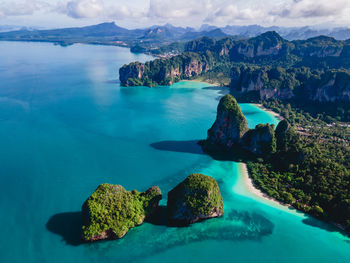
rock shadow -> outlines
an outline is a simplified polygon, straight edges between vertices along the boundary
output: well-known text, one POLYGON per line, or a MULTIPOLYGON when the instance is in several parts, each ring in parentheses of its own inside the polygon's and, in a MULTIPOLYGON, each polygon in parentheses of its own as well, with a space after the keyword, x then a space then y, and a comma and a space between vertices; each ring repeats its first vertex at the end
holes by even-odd
POLYGON ((149 144, 152 148, 163 151, 168 151, 184 153, 201 154, 205 154, 202 149, 202 147, 198 144, 198 140, 180 141, 174 141, 168 140, 166 141, 162 141, 149 144))
POLYGON ((322 221, 312 217, 308 217, 308 218, 302 220, 303 223, 307 225, 325 230, 329 232, 337 232, 342 234, 345 236, 350 237, 350 234, 343 230, 330 223, 324 222, 322 221))
POLYGON ((199 140, 177 141, 166 140, 164 141, 156 142, 149 144, 152 148, 163 151, 167 151, 183 153, 199 154, 204 155, 208 155, 215 160, 224 161, 247 162, 251 160, 256 160, 256 156, 249 152, 250 151, 245 150, 238 146, 229 151, 227 151, 213 147, 207 145, 205 140, 199 140))
POLYGON ((166 226, 168 225, 167 216, 167 207, 164 205, 160 205, 154 212, 152 215, 145 219, 145 222, 147 222, 154 225, 161 225, 166 226))
MULTIPOLYGON (((204 90, 215 90, 219 91, 219 94, 223 96, 224 95, 229 94, 230 92, 229 88, 225 86, 218 86, 212 85, 214 86, 209 86, 201 88, 204 90)), ((219 99, 222 97, 217 98, 219 99)))
POLYGON ((60 235, 65 242, 69 245, 76 246, 80 245, 83 243, 81 239, 82 217, 81 212, 64 212, 66 213, 61 213, 53 215, 47 222, 46 227, 49 231, 55 234, 60 235))

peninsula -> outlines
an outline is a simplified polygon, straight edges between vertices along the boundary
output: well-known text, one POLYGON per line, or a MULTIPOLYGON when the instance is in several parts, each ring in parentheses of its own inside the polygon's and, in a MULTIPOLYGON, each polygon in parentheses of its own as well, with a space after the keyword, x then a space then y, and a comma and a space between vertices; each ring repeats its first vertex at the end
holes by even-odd
POLYGON ((204 150, 215 158, 220 154, 220 158, 232 160, 240 159, 247 162, 249 174, 255 186, 268 195, 284 203, 289 204, 297 209, 324 220, 334 222, 340 226, 343 230, 350 231, 350 220, 349 185, 350 181, 349 170, 349 153, 347 144, 336 148, 328 142, 318 138, 320 144, 316 144, 315 138, 296 129, 285 119, 281 120, 275 130, 273 125, 265 124, 259 124, 253 129, 248 129, 246 120, 233 95, 226 95, 220 99, 217 111, 217 117, 213 125, 208 131, 208 136, 206 140, 200 142, 204 150))

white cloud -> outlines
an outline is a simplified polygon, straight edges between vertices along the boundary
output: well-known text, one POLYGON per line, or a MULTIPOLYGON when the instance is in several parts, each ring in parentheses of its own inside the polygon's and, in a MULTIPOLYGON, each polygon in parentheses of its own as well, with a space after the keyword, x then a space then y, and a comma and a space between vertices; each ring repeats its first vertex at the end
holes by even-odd
POLYGON ((255 21, 265 16, 264 12, 261 10, 256 9, 254 10, 250 8, 245 8, 243 9, 233 4, 229 4, 227 5, 223 5, 215 10, 214 11, 213 13, 209 15, 205 18, 205 22, 214 23, 214 24, 218 23, 220 24, 227 23, 231 23, 237 21, 255 21))
POLYGON ((15 16, 32 15, 34 12, 44 8, 48 6, 49 5, 45 2, 33 0, 26 0, 20 2, 16 1, 6 2, 0 2, 0 16, 15 16))
POLYGON ((349 7, 349 0, 316 0, 318 1, 312 0, 294 0, 288 4, 283 7, 281 6, 276 9, 271 11, 270 14, 281 17, 296 18, 308 18, 308 19, 325 17, 336 16, 342 15, 344 12, 346 7, 349 7))
POLYGON ((147 16, 151 18, 160 19, 177 19, 186 18, 184 19, 190 18, 194 19, 204 13, 204 14, 208 12, 208 9, 211 5, 211 1, 201 0, 150 0, 149 10, 148 11, 147 16))
POLYGON ((38 24, 47 24, 60 26, 65 25, 82 25, 115 20, 119 25, 129 27, 145 27, 154 24, 160 24, 169 23, 180 26, 189 26, 196 27, 204 23, 208 23, 219 26, 223 26, 227 24, 250 24, 291 26, 314 25, 318 24, 329 25, 350 25, 350 0, 222 0, 96 0, 0 0, 0 18, 2 23, 23 23, 28 25, 33 21, 38 24))
POLYGON ((74 0, 66 3, 64 7, 61 6, 60 10, 63 11, 69 16, 73 18, 95 18, 103 14, 104 10, 104 6, 103 1, 99 0, 74 0))
POLYGON ((137 9, 129 7, 130 6, 125 5, 121 5, 115 6, 112 5, 106 8, 106 17, 113 19, 121 20, 128 19, 141 18, 146 16, 145 12, 143 12, 137 9))

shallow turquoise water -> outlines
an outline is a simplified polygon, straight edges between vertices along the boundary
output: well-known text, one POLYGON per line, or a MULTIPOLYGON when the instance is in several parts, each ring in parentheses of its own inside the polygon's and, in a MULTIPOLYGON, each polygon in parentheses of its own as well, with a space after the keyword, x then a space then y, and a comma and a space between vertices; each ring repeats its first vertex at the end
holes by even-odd
MULTIPOLYGON (((118 69, 122 64, 135 60, 144 61, 151 58, 144 55, 136 55, 123 48, 81 45, 63 47, 42 43, 20 43, 0 42, 0 223, 1 227, 0 246, 0 262, 218 262, 350 262, 350 240, 321 222, 267 204, 251 195, 244 186, 238 163, 215 161, 202 153, 195 141, 206 137, 206 131, 214 121, 220 92, 202 83, 182 82, 169 87, 155 88, 121 88, 116 80, 118 69), (225 216, 185 228, 172 228, 146 223, 130 231, 122 240, 89 244, 79 244, 80 206, 100 183, 122 184, 125 188, 143 190, 157 183, 165 193, 192 172, 200 172, 213 176, 218 180, 225 202, 225 216)), ((251 104, 241 104, 251 128, 258 123, 277 123, 277 119, 251 104)), ((166 195, 161 204, 166 203, 166 195)))

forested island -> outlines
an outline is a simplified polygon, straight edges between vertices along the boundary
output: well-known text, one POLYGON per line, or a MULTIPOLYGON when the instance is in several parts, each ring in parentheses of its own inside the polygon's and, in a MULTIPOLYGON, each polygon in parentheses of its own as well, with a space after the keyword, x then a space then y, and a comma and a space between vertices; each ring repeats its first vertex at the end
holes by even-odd
MULTIPOLYGON (((84 203, 82 207, 82 240, 85 242, 92 242, 102 240, 110 240, 119 239, 125 236, 130 229, 140 225, 146 220, 150 222, 154 221, 155 214, 161 214, 162 212, 158 202, 162 199, 162 192, 158 186, 153 186, 143 193, 136 190, 128 191, 121 185, 104 184, 100 185, 84 203)), ((168 193, 167 207, 166 212, 166 220, 162 223, 169 226, 185 226, 208 219, 222 216, 224 213, 223 199, 217 182, 213 177, 197 173, 191 174, 168 193)))
POLYGON ((249 129, 236 101, 224 96, 219 104, 216 122, 208 132, 208 140, 201 142, 204 149, 216 158, 223 158, 222 153, 230 152, 232 160, 247 162, 249 173, 257 187, 267 194, 300 210, 327 221, 332 221, 349 231, 350 227, 350 151, 349 147, 350 133, 350 40, 340 41, 330 37, 321 36, 305 40, 287 41, 275 32, 268 32, 259 36, 245 40, 237 40, 227 37, 219 40, 206 37, 186 43, 182 54, 166 59, 158 59, 144 63, 134 62, 120 68, 120 80, 124 86, 148 86, 169 85, 183 79, 198 79, 230 87, 230 93, 236 97, 239 102, 261 103, 267 108, 274 110, 285 119, 276 127, 266 124, 259 125, 254 129, 249 129), (231 124, 226 121, 231 120, 231 124))

